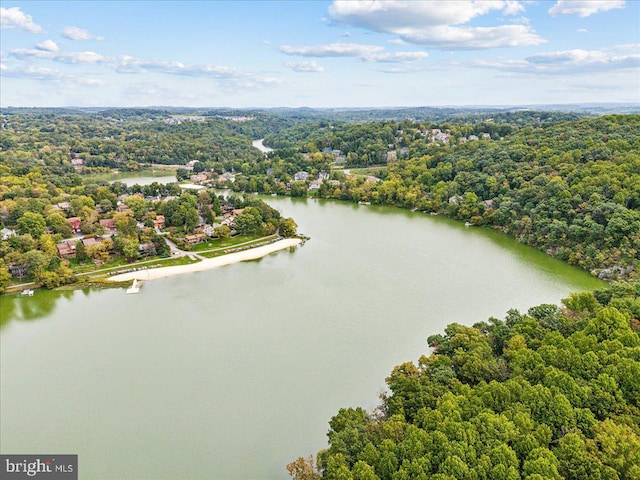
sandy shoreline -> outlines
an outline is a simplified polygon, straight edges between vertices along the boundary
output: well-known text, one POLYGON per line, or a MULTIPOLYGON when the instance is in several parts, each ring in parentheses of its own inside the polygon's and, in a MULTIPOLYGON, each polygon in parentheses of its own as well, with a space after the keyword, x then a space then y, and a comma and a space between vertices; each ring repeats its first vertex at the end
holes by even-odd
POLYGON ((119 274, 108 278, 108 281, 115 282, 130 281, 134 279, 143 280, 151 280, 189 273, 207 270, 244 261, 257 259, 265 256, 269 254, 301 243, 301 240, 297 238, 288 238, 262 246, 201 261, 193 264, 155 268, 144 270, 119 274))

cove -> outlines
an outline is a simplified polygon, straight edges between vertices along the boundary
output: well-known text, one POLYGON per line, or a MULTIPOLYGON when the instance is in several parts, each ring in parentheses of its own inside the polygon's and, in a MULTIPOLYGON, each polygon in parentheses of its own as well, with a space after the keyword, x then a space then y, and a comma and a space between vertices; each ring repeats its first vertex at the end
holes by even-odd
POLYGON ((104 479, 287 479, 286 463, 325 447, 329 419, 343 406, 374 408, 385 378, 398 363, 415 360, 427 351, 426 338, 453 322, 469 324, 504 315, 509 308, 525 309, 541 303, 555 303, 572 291, 599 288, 604 282, 498 233, 431 216, 388 207, 364 206, 333 201, 264 197, 273 206, 297 221, 300 231, 312 238, 304 245, 253 261, 143 284, 140 295, 126 295, 123 289, 59 291, 39 291, 32 297, 7 296, 0 298, 1 329, 0 342, 1 445, 4 453, 78 453, 81 478, 104 479))

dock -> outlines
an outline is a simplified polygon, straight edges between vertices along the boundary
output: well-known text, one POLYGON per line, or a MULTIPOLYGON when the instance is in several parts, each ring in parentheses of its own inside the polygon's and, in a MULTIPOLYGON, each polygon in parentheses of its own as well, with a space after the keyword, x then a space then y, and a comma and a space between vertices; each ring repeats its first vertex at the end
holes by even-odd
POLYGON ((136 279, 134 279, 132 283, 131 287, 126 290, 126 294, 135 294, 139 293, 140 288, 138 285, 138 280, 136 279))

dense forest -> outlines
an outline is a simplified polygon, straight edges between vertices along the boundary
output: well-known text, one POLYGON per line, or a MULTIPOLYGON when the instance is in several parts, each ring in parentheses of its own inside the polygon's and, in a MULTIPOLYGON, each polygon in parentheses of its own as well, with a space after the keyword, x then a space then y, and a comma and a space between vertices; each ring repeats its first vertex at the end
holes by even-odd
POLYGON ((408 479, 457 480, 605 480, 628 480, 640 478, 640 295, 640 283, 616 285, 601 291, 572 294, 561 306, 542 305, 531 308, 526 314, 511 310, 503 321, 493 318, 470 327, 454 324, 448 326, 444 335, 435 335, 427 339, 433 353, 421 357, 417 364, 407 363, 397 366, 387 379, 388 393, 384 394, 379 408, 370 414, 361 408, 342 409, 329 422, 329 448, 317 455, 317 470, 312 458, 300 458, 286 467, 296 480, 323 478, 327 480, 403 480, 408 479))
POLYGON ((93 115, 16 114, 3 117, 3 127, 0 133, 1 160, 3 165, 27 167, 34 165, 46 165, 59 175, 75 172, 69 157, 82 158, 84 168, 101 167, 108 169, 138 170, 141 164, 173 164, 184 165, 191 161, 212 162, 224 159, 258 160, 261 154, 251 146, 250 138, 269 131, 268 125, 257 125, 255 120, 251 122, 232 121, 219 117, 174 117, 158 112, 145 112, 148 118, 127 111, 127 115, 122 115, 116 110, 93 115))
POLYGON ((243 170, 247 176, 234 184, 236 190, 275 192, 303 196, 310 193, 295 182, 287 191, 282 186, 296 170, 305 170, 313 175, 328 168, 334 160, 341 158, 345 167, 367 167, 368 175, 346 175, 338 170, 312 194, 322 197, 389 205, 442 214, 473 224, 499 229, 525 243, 607 279, 635 277, 639 258, 640 228, 640 115, 613 115, 598 118, 556 123, 537 123, 520 126, 513 123, 482 122, 474 124, 395 122, 299 125, 267 137, 279 150, 268 158, 243 170))

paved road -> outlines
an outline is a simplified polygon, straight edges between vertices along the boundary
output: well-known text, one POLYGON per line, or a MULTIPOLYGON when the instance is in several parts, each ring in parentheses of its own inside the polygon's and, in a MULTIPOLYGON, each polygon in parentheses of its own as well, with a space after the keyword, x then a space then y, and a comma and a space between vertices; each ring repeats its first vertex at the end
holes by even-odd
POLYGON ((165 236, 164 239, 170 248, 171 255, 173 258, 177 258, 185 256, 189 256, 193 259, 198 259, 202 260, 205 258, 200 255, 196 253, 192 252, 185 251, 179 248, 175 243, 165 236))

